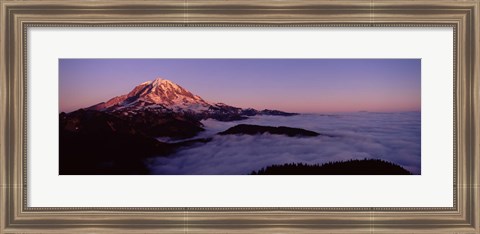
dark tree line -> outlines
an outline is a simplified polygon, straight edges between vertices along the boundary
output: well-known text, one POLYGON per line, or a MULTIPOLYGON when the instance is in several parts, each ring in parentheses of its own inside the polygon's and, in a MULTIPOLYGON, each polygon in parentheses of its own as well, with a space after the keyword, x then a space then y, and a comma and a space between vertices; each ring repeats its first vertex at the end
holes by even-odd
POLYGON ((253 171, 251 175, 412 175, 409 171, 398 165, 391 162, 378 159, 364 159, 360 160, 354 159, 354 160, 330 162, 322 164, 287 163, 282 165, 274 165, 268 166, 257 171, 253 171))

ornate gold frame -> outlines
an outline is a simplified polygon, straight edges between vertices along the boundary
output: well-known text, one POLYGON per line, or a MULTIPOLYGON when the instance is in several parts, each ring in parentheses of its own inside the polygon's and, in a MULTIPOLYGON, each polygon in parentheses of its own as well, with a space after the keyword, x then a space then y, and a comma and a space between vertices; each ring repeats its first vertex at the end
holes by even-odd
POLYGON ((146 0, 137 1, 107 0, 82 1, 40 0, 0 0, 0 109, 0 179, 1 183, 0 200, 0 233, 62 232, 71 233, 97 232, 146 233, 166 232, 235 233, 269 232, 320 233, 413 233, 480 233, 480 151, 479 97, 480 43, 480 0, 359 0, 351 1, 309 0, 287 1, 264 0, 240 0, 226 1, 204 0, 193 1, 183 0, 156 1, 146 0), (97 208, 34 208, 26 206, 26 137, 27 115, 26 97, 27 27, 88 27, 106 26, 111 27, 196 27, 213 26, 220 27, 267 26, 297 27, 310 26, 399 27, 446 26, 454 28, 454 65, 455 121, 454 207, 450 208, 377 208, 373 207, 355 208, 191 208, 97 208))

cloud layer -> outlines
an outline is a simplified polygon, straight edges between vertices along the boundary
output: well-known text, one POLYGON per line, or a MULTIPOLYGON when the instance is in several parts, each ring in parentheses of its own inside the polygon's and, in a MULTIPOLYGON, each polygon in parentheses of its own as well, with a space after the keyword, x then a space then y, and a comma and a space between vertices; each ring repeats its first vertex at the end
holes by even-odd
POLYGON ((402 166, 414 174, 420 174, 421 166, 421 112, 385 113, 370 113, 360 112, 354 113, 331 115, 302 115, 286 117, 282 116, 255 116, 246 120, 230 122, 221 122, 210 119, 203 121, 206 129, 199 137, 214 137, 211 142, 184 149, 167 158, 159 157, 148 162, 150 168, 154 174, 233 175, 248 174, 255 170, 274 164, 281 164, 295 162, 299 162, 311 164, 353 159, 376 158, 393 162, 402 166), (300 138, 266 134, 253 136, 249 135, 234 135, 216 136, 215 134, 241 123, 274 126, 284 126, 300 128, 337 136, 338 137, 327 137, 321 136, 300 138))

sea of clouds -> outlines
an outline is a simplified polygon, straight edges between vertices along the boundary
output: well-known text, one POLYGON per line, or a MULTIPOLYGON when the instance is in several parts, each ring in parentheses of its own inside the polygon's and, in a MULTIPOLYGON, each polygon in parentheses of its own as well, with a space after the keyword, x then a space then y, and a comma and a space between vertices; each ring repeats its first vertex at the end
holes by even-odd
POLYGON ((414 174, 421 174, 421 112, 383 113, 358 112, 356 113, 322 115, 316 114, 303 114, 295 116, 254 116, 245 120, 229 122, 222 122, 210 119, 202 121, 207 130, 195 138, 208 137, 213 137, 213 140, 205 144, 199 144, 189 148, 185 148, 168 157, 157 157, 147 163, 153 174, 223 175, 236 175, 247 174, 273 164, 296 163, 303 163, 312 164, 353 159, 376 158, 392 162, 402 166, 414 174), (335 137, 320 136, 316 137, 291 137, 267 134, 253 136, 249 135, 225 135, 221 136, 215 134, 239 124, 252 124, 270 126, 283 126, 301 128, 335 136, 335 137))

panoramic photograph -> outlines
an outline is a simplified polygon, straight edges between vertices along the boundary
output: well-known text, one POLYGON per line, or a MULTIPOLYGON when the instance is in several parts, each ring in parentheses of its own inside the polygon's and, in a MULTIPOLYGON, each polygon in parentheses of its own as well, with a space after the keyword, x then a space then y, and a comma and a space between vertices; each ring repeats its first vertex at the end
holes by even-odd
POLYGON ((59 59, 59 175, 335 175, 421 175, 421 59, 59 59))

